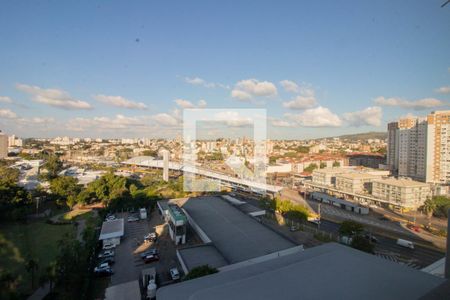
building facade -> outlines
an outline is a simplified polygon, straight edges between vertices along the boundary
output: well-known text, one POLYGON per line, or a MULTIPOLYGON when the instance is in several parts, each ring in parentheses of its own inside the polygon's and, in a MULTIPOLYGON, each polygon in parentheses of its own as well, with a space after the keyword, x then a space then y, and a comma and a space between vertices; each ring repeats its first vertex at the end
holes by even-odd
POLYGON ((349 173, 347 174, 342 174, 336 175, 336 181, 335 188, 343 192, 352 193, 370 193, 372 190, 372 180, 379 179, 383 176, 379 175, 376 175, 364 173, 349 173))
POLYGON ((0 131, 0 159, 2 159, 8 156, 8 136, 0 131))
POLYGON ((450 184, 450 110, 445 111, 434 111, 425 118, 409 117, 400 119, 399 122, 388 123, 388 138, 387 161, 390 170, 395 174, 399 176, 409 177, 416 180, 426 182, 440 184, 450 184))
POLYGON ((436 183, 445 184, 450 183, 450 110, 445 111, 436 111, 428 115, 427 122, 427 128, 428 132, 427 141, 426 174, 427 181, 436 183))
POLYGON ((404 179, 398 179, 391 178, 387 179, 375 179, 372 183, 372 195, 377 198, 387 201, 392 205, 412 209, 416 209, 421 206, 422 206, 426 199, 431 197, 431 190, 428 184, 416 181, 404 179))

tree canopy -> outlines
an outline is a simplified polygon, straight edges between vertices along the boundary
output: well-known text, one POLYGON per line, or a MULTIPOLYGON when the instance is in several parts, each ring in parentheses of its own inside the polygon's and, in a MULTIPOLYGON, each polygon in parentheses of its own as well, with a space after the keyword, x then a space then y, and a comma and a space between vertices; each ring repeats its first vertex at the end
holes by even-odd
POLYGON ((340 228, 339 227, 339 232, 341 235, 350 236, 354 236, 358 235, 363 232, 364 228, 365 227, 361 224, 357 222, 349 220, 342 222, 340 228))
POLYGON ((219 271, 215 268, 213 268, 208 265, 201 265, 203 266, 199 266, 192 269, 183 279, 185 281, 201 277, 212 274, 216 273, 219 271))

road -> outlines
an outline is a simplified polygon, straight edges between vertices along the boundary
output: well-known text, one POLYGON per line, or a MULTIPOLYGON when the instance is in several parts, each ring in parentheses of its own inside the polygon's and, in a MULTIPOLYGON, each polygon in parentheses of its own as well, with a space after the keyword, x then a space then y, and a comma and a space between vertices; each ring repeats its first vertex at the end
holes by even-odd
MULTIPOLYGON (((378 234, 374 234, 378 241, 375 247, 375 251, 376 255, 382 258, 396 262, 401 263, 416 269, 420 269, 425 267, 444 257, 444 253, 439 251, 417 245, 412 249, 407 248, 397 245, 396 239, 383 236, 378 234)), ((337 233, 339 230, 340 224, 327 220, 322 219, 320 226, 320 229, 327 232, 337 233)))
MULTIPOLYGON (((444 253, 429 247, 425 247, 415 244, 415 249, 411 249, 396 245, 397 238, 404 238, 405 230, 398 223, 390 221, 383 221, 373 217, 367 218, 363 216, 352 213, 329 205, 321 204, 321 213, 322 217, 319 229, 331 233, 338 233, 340 225, 335 219, 336 215, 343 220, 351 220, 358 221, 366 225, 373 225, 371 226, 366 226, 378 240, 375 247, 375 254, 381 258, 400 263, 416 269, 420 269, 425 267, 444 257, 444 253), (388 236, 383 235, 389 230, 388 236), (331 220, 327 218, 332 216, 331 220)), ((235 196, 255 206, 259 206, 259 202, 257 198, 244 194, 240 194, 235 196)), ((312 206, 317 208, 318 203, 314 201, 308 202, 312 206)), ((411 233, 411 239, 414 240, 414 235, 411 233)))

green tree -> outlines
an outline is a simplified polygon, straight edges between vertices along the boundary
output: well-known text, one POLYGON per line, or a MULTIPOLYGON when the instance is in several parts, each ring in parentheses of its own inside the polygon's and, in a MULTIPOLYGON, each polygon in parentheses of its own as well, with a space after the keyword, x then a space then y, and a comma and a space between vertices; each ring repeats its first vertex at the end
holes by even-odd
POLYGON ((16 291, 17 291, 17 282, 18 276, 8 271, 0 271, 0 299, 19 299, 19 297, 16 291))
POLYGON ((438 217, 447 218, 448 216, 448 210, 450 207, 450 199, 449 197, 441 196, 436 196, 432 198, 436 205, 436 208, 434 212, 434 215, 438 217))
POLYGON ((335 167, 340 167, 340 162, 336 161, 334 161, 332 166, 335 167))
POLYGON ((3 166, 1 167, 0 168, 0 185, 5 186, 5 185, 9 186, 14 185, 18 182, 20 173, 17 169, 11 168, 5 167, 7 166, 3 166))
POLYGON ((317 164, 314 163, 310 164, 306 169, 305 167, 304 171, 312 173, 310 172, 312 172, 316 169, 318 168, 317 164))
POLYGON ((144 150, 142 153, 143 156, 149 156, 156 157, 157 155, 157 151, 151 150, 144 150))
POLYGON ((48 156, 45 163, 43 167, 49 172, 46 175, 47 179, 50 180, 56 178, 63 167, 63 164, 57 155, 52 155, 48 156))
POLYGON ((35 275, 39 267, 38 263, 35 259, 31 258, 29 258, 26 263, 25 266, 26 269, 29 274, 30 274, 31 278, 31 289, 34 289, 35 283, 35 275))
POLYGON ((374 253, 374 250, 375 246, 369 240, 364 237, 360 235, 357 235, 352 238, 351 247, 352 247, 359 250, 370 253, 374 253))
POLYGON ((354 236, 358 235, 362 233, 364 229, 364 226, 361 224, 357 222, 349 220, 342 222, 339 229, 339 233, 342 235, 347 236, 354 236))
POLYGON ((215 268, 213 268, 208 265, 201 265, 203 266, 196 267, 191 270, 183 279, 185 281, 201 277, 216 273, 219 271, 215 268))
POLYGON ((426 213, 427 217, 430 219, 437 207, 436 203, 433 199, 429 198, 427 198, 424 203, 422 207, 423 212, 426 213))
POLYGON ((68 176, 60 176, 50 181, 50 188, 52 193, 62 198, 62 200, 65 200, 67 205, 72 208, 76 201, 78 195, 81 191, 81 187, 78 183, 78 180, 76 178, 68 176))
POLYGON ((326 167, 327 166, 325 162, 321 162, 320 165, 320 169, 322 169, 326 167))
POLYGON ((48 283, 49 285, 49 293, 51 294, 53 290, 54 285, 56 278, 56 264, 55 262, 51 262, 45 269, 43 273, 40 278, 40 285, 43 286, 48 283))

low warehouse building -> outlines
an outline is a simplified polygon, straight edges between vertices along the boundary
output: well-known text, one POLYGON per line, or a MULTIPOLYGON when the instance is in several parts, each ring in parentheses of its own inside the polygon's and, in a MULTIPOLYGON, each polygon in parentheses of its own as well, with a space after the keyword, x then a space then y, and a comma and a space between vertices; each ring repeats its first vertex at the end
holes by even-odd
POLYGON ((103 245, 108 244, 120 245, 120 238, 124 235, 124 220, 122 219, 115 219, 117 220, 107 221, 103 222, 101 232, 99 238, 103 243, 103 245))

